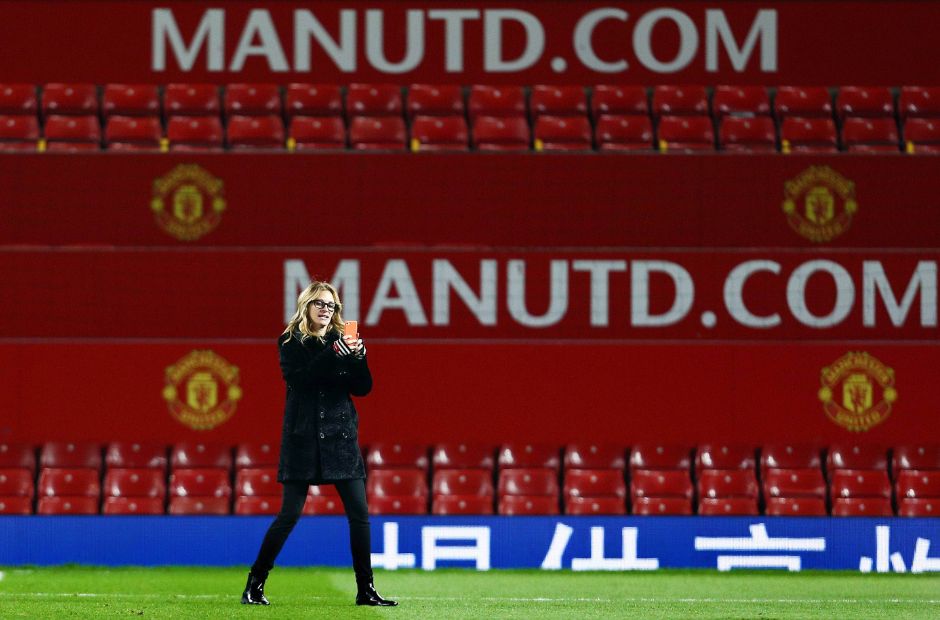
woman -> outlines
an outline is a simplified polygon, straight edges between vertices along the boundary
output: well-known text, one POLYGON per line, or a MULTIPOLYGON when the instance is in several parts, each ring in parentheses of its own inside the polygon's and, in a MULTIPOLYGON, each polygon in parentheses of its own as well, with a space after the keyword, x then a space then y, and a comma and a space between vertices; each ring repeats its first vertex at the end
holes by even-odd
POLYGON ((369 521, 365 490, 365 469, 358 443, 358 415, 349 395, 364 396, 371 392, 372 380, 366 357, 366 349, 359 338, 343 335, 342 306, 336 289, 327 282, 314 282, 300 294, 296 310, 278 341, 282 374, 287 386, 278 475, 278 480, 283 486, 283 500, 281 510, 267 532, 249 575, 242 599, 243 604, 270 604, 264 595, 265 582, 277 556, 300 516, 311 484, 334 484, 342 500, 349 525, 353 564, 358 588, 356 605, 395 606, 397 602, 385 599, 376 592, 373 583, 369 521))

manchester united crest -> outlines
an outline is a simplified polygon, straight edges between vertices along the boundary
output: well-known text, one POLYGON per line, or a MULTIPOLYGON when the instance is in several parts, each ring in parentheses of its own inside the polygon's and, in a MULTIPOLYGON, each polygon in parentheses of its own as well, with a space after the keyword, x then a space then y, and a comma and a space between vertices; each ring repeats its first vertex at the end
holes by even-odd
POLYGON ((866 352, 849 352, 831 365, 823 368, 821 372, 821 387, 818 394, 827 415, 833 422, 853 432, 866 431, 884 421, 890 414, 892 405, 897 399, 894 371, 866 352))
POLYGON ((182 241, 192 241, 198 239, 215 229, 220 223, 222 214, 226 207, 226 202, 223 196, 224 183, 196 164, 180 164, 166 175, 154 180, 151 208, 160 227, 173 237, 182 241))
POLYGON ((782 207, 789 224, 797 233, 811 241, 819 243, 826 242, 842 234, 849 226, 858 208, 855 196, 855 184, 828 166, 812 166, 784 184, 785 198, 782 207))
POLYGON ((171 415, 187 427, 197 430, 207 430, 217 427, 226 421, 234 414, 236 406, 242 395, 242 390, 239 384, 239 369, 211 350, 195 350, 182 358, 175 364, 167 367, 165 371, 166 384, 163 390, 163 397, 166 401, 171 415))

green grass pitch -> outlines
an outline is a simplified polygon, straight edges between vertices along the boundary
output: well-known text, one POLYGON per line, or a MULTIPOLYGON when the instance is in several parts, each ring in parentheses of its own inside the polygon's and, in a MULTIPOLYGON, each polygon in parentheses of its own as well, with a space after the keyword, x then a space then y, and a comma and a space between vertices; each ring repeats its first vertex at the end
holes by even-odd
POLYGON ((512 618, 545 620, 559 618, 801 618, 940 618, 940 575, 909 575, 808 572, 797 574, 765 572, 662 571, 655 573, 588 573, 525 571, 478 572, 455 569, 427 572, 414 570, 376 573, 376 585, 383 595, 400 600, 399 608, 358 608, 353 605, 355 588, 351 569, 281 568, 273 571, 266 588, 271 607, 242 606, 239 601, 247 570, 241 569, 193 567, 189 568, 0 567, 0 618, 86 618, 115 617, 196 618, 300 618, 391 617, 399 619, 512 618))

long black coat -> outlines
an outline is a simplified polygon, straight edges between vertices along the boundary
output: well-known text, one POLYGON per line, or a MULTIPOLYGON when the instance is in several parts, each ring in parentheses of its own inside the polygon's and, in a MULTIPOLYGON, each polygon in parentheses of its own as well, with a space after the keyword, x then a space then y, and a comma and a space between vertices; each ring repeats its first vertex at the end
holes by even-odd
POLYGON ((317 483, 333 480, 365 478, 365 469, 358 443, 358 413, 349 395, 366 396, 372 389, 372 379, 366 358, 338 358, 331 345, 340 335, 330 332, 322 343, 311 337, 302 344, 297 333, 288 340, 285 334, 278 339, 282 375, 286 383, 286 399, 278 473, 278 481, 306 481, 317 483))

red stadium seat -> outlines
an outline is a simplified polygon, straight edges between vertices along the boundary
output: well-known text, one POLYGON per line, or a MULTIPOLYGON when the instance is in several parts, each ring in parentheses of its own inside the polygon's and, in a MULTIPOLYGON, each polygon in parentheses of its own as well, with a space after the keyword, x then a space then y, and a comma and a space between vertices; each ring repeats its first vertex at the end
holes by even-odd
POLYGON ((780 150, 785 153, 834 153, 839 150, 836 134, 836 127, 829 118, 799 118, 793 117, 784 119, 780 129, 780 150))
POLYGON ((367 492, 370 497, 383 497, 428 496, 428 488, 424 471, 416 469, 375 469, 370 471, 367 481, 367 492))
POLYGON ((556 470, 548 468, 533 468, 529 469, 505 469, 499 472, 498 487, 499 496, 508 495, 536 496, 541 495, 558 497, 559 485, 556 470))
POLYGON ((106 145, 109 150, 160 150, 163 133, 161 124, 159 119, 155 117, 144 117, 112 116, 106 121, 105 136, 106 145))
POLYGON ((227 470, 232 468, 232 451, 228 445, 221 444, 181 442, 173 446, 171 450, 171 468, 221 468, 227 470))
POLYGON ((323 484, 321 485, 310 485, 308 491, 308 497, 332 497, 339 498, 339 494, 334 484, 323 484))
POLYGON ((311 150, 319 150, 342 149, 346 148, 346 130, 345 125, 341 117, 327 117, 295 116, 291 121, 289 133, 289 148, 302 151, 311 150))
POLYGON ((427 496, 382 496, 382 497, 369 497, 369 513, 373 515, 390 514, 427 514, 428 510, 427 505, 427 496))
POLYGON ((7 469, 20 468, 27 469, 31 472, 35 472, 36 468, 36 454, 33 445, 22 443, 0 443, 0 468, 7 469))
POLYGON ((261 116, 252 116, 235 115, 228 118, 228 144, 234 150, 279 150, 284 148, 285 142, 284 127, 280 117, 275 115, 261 116))
POLYGON ((279 461, 279 450, 277 445, 269 443, 241 443, 236 447, 235 466, 237 469, 248 468, 277 468, 279 461))
POLYGON ((721 122, 719 132, 719 143, 720 149, 729 152, 742 152, 746 153, 759 152, 776 152, 776 132, 773 120, 768 117, 742 118, 737 117, 724 117, 721 122))
POLYGON ((787 117, 822 118, 832 119, 832 100, 829 91, 824 87, 781 86, 777 90, 774 105, 775 114, 779 120, 787 117))
POLYGON ((493 495, 477 496, 469 495, 434 495, 432 503, 432 514, 439 515, 491 515, 494 511, 493 507, 494 501, 493 495))
POLYGON ((898 498, 923 498, 927 497, 940 498, 940 471, 936 470, 901 470, 896 473, 896 492, 898 498))
POLYGON ((454 443, 442 443, 434 446, 432 450, 432 459, 435 470, 448 468, 459 469, 471 469, 475 468, 492 470, 495 462, 494 457, 495 448, 489 445, 454 443))
POLYGON ((835 444, 829 447, 827 458, 827 468, 829 472, 840 469, 876 469, 886 471, 888 463, 887 450, 884 446, 868 444, 835 444))
POLYGON ((711 469, 716 470, 754 470, 756 465, 755 455, 756 451, 753 446, 736 444, 729 445, 725 444, 702 444, 696 452, 696 470, 700 472, 711 469))
POLYGON ((660 152, 672 152, 711 151, 715 149, 714 132, 711 117, 697 117, 663 116, 660 120, 658 129, 659 139, 658 143, 660 152))
POLYGON ((631 482, 631 494, 634 499, 645 497, 678 497, 691 498, 693 493, 693 486, 688 472, 681 470, 639 470, 632 471, 631 482))
POLYGON ((281 497, 276 496, 238 496, 235 501, 234 510, 234 514, 239 515, 271 515, 279 513, 281 502, 281 497))
POLYGON ((44 115, 73 115, 84 116, 88 115, 97 116, 99 111, 97 93, 97 87, 93 84, 78 84, 50 83, 43 86, 42 99, 42 110, 44 115))
POLYGON ((826 516, 827 513, 824 499, 817 497, 771 497, 766 499, 765 514, 769 516, 826 516))
POLYGON ((27 497, 11 496, 0 496, 0 515, 27 515, 32 514, 32 499, 27 497))
POLYGON ((603 115, 597 121, 595 133, 599 151, 648 151, 652 149, 653 133, 652 124, 648 116, 628 115, 603 115))
POLYGON ((188 116, 210 116, 218 118, 221 110, 218 88, 215 84, 168 84, 165 89, 164 96, 164 109, 168 117, 179 115, 188 116))
POLYGON ((639 444, 634 446, 630 458, 630 469, 679 469, 689 471, 691 464, 691 450, 688 446, 673 445, 639 444))
POLYGON ((315 84, 293 83, 287 85, 285 110, 289 118, 295 115, 322 117, 336 116, 340 118, 343 114, 343 104, 341 91, 339 86, 326 84, 315 84))
POLYGON ((408 92, 407 109, 408 118, 412 118, 419 115, 426 116, 458 116, 463 117, 465 109, 461 87, 456 85, 441 85, 415 84, 410 87, 408 92))
POLYGON ((360 150, 400 150, 405 148, 406 132, 404 121, 398 117, 371 117, 359 116, 352 119, 349 129, 350 142, 353 149, 360 150))
POLYGON ((911 118, 906 122, 905 129, 905 152, 913 154, 927 154, 940 153, 940 118, 934 119, 929 119, 911 118))
POLYGON ((4 83, 0 85, 0 114, 7 115, 28 115, 35 116, 38 109, 38 102, 35 85, 31 84, 22 84, 4 83))
POLYGON ((39 499, 37 506, 37 514, 46 515, 89 515, 98 514, 99 510, 99 501, 97 497, 84 497, 57 496, 53 497, 43 497, 39 499))
POLYGON ((587 151, 592 149, 592 132, 590 122, 586 116, 559 117, 543 115, 538 117, 535 123, 534 133, 535 139, 534 143, 536 151, 587 151))
POLYGON ((499 515, 510 516, 537 515, 559 515, 558 496, 532 496, 506 495, 499 497, 497 511, 499 515))
POLYGON ((588 108, 584 88, 579 86, 534 85, 531 92, 530 107, 533 118, 537 118, 543 115, 556 116, 586 116, 588 108))
POLYGON ((277 468, 246 468, 237 470, 234 493, 239 496, 280 496, 282 491, 281 485, 277 481, 277 468))
POLYGON ((106 84, 103 93, 102 108, 105 118, 116 115, 125 116, 160 116, 160 100, 157 86, 152 84, 106 84))
POLYGON ((754 516, 759 514, 758 506, 756 497, 703 497, 699 500, 698 509, 698 514, 705 516, 754 516))
POLYGON ((570 496, 566 496, 565 501, 565 514, 572 515, 622 515, 626 514, 626 505, 623 497, 607 496, 594 496, 590 497, 570 496))
POLYGON ((886 87, 872 87, 844 86, 839 91, 836 98, 836 109, 840 120, 849 117, 894 117, 894 100, 890 89, 886 87))
POLYGON ((575 497, 587 497, 614 496, 622 499, 626 497, 626 485, 623 475, 623 470, 615 469, 572 469, 565 472, 563 491, 566 498, 575 497))
POLYGON ((743 469, 727 470, 707 469, 700 471, 697 482, 698 494, 700 498, 748 497, 755 498, 759 495, 759 488, 754 470, 743 469))
POLYGON ((927 118, 940 117, 940 86, 934 87, 904 86, 900 92, 898 104, 899 112, 902 118, 921 117, 927 118))
POLYGON ((160 515, 165 513, 165 498, 135 497, 105 497, 102 506, 102 514, 109 515, 160 515))
POLYGON ((428 466, 428 447, 423 444, 375 443, 370 445, 367 459, 367 463, 370 468, 416 468, 426 470, 428 466))
POLYGON ((99 150, 101 139, 101 130, 97 116, 70 116, 52 115, 46 119, 44 131, 47 144, 46 151, 70 151, 99 150))
POLYGON ((852 117, 845 119, 842 130, 842 141, 848 152, 877 153, 899 153, 899 135, 894 118, 856 118, 852 117))
POLYGON ((167 456, 167 446, 162 443, 111 442, 107 447, 105 454, 105 462, 109 468, 143 468, 166 469, 168 461, 167 456))
POLYGON ((45 468, 49 467, 56 468, 85 468, 100 469, 102 461, 101 456, 101 447, 96 443, 74 442, 48 442, 42 446, 40 457, 40 467, 45 468))
POLYGON ((473 123, 479 116, 502 117, 526 117, 526 105, 525 94, 521 86, 503 86, 473 85, 470 91, 468 103, 469 118, 473 123))
POLYGON ((433 495, 487 496, 493 496, 494 488, 491 471, 481 469, 471 469, 461 470, 456 469, 452 470, 443 470, 435 471, 432 484, 433 495))
POLYGON ((707 92, 704 86, 692 85, 684 86, 660 85, 653 88, 652 105, 653 115, 657 117, 664 116, 688 116, 709 115, 709 109, 707 92))
POLYGON ((830 488, 832 498, 882 497, 891 500, 891 483, 885 470, 846 469, 844 470, 836 470, 831 473, 830 488))
POLYGON ((0 115, 0 151, 15 152, 31 152, 37 150, 37 144, 40 137, 38 118, 34 115, 0 115))
POLYGON ((216 117, 176 116, 170 118, 167 124, 167 137, 171 150, 196 150, 221 151, 223 144, 223 132, 221 121, 216 117))
POLYGON ((308 515, 342 515, 345 513, 343 505, 339 496, 308 496, 303 509, 303 514, 308 515))
POLYGON ((624 469, 626 464, 625 455, 626 451, 623 447, 607 444, 603 445, 591 444, 570 444, 565 447, 563 461, 565 469, 624 469))
POLYGON ((522 444, 510 443, 501 445, 498 452, 498 464, 500 468, 551 468, 558 469, 560 465, 560 448, 553 444, 522 444))
POLYGON ((167 513, 173 515, 226 515, 230 514, 230 501, 228 497, 172 497, 169 502, 167 513))
POLYGON ((226 115, 263 116, 275 115, 280 116, 282 112, 280 89, 276 84, 260 83, 234 83, 227 86, 225 90, 224 101, 224 107, 226 115))
POLYGON ((770 100, 766 89, 762 86, 720 86, 715 87, 712 104, 715 117, 719 119, 726 116, 745 117, 767 116, 771 114, 770 100))
POLYGON ((633 514, 645 516, 688 515, 692 515, 692 504, 690 499, 678 497, 638 497, 633 499, 633 514))
POLYGON ((15 496, 32 498, 35 492, 32 472, 29 469, 21 468, 15 469, 0 469, 0 496, 7 497, 15 496))
POLYGON ((411 147, 413 152, 464 151, 469 150, 469 137, 466 122, 462 116, 439 117, 417 116, 413 120, 411 131, 412 138, 411 147))
POLYGON ((130 469, 114 468, 107 472, 104 482, 104 495, 115 497, 139 497, 162 498, 166 497, 166 479, 162 469, 130 469))
POLYGON ((644 116, 649 116, 649 105, 645 87, 626 85, 599 85, 594 87, 591 100, 591 107, 594 118, 598 119, 605 115, 644 116))
POLYGON ((911 469, 919 470, 928 469, 940 469, 940 445, 908 445, 896 447, 893 452, 893 469, 896 476, 900 470, 911 469))
POLYGON ((523 117, 504 118, 489 116, 477 116, 473 122, 473 141, 476 149, 482 151, 525 151, 529 149, 530 135, 528 123, 523 117))
POLYGON ((792 469, 821 468, 820 450, 817 446, 804 444, 769 444, 762 447, 760 458, 761 471, 769 469, 792 469))
POLYGON ((227 498, 232 495, 232 489, 229 480, 229 475, 227 470, 212 468, 194 468, 192 469, 176 469, 172 471, 169 481, 169 493, 171 497, 227 498))
POLYGON ((832 511, 832 516, 856 516, 889 517, 894 516, 894 512, 889 498, 866 497, 860 498, 840 498, 833 498, 832 511))
POLYGON ((904 498, 898 497, 898 516, 907 517, 936 517, 940 516, 940 498, 904 498))
POLYGON ((820 469, 768 469, 763 474, 763 488, 765 497, 813 497, 826 498, 826 484, 820 469))
POLYGON ((383 117, 388 116, 401 117, 403 108, 401 93, 401 87, 395 84, 351 84, 347 91, 346 104, 347 114, 351 117, 363 116, 368 117, 383 117))

